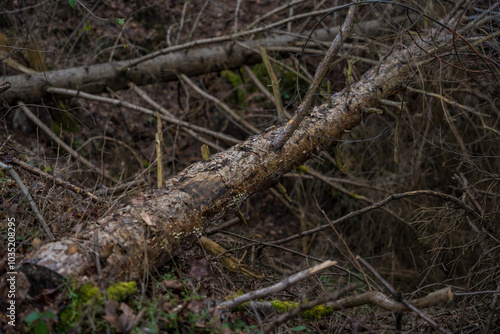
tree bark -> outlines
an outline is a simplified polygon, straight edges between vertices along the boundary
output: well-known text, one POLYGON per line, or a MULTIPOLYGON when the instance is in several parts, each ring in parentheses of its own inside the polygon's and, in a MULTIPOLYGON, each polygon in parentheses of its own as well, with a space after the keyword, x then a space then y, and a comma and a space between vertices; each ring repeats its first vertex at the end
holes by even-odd
POLYGON ((164 188, 148 192, 132 200, 121 208, 97 221, 77 237, 46 244, 26 257, 20 269, 23 274, 29 294, 36 294, 41 288, 51 288, 58 284, 63 277, 72 277, 83 282, 96 277, 95 255, 94 249, 98 249, 103 263, 102 275, 105 280, 139 280, 149 271, 162 265, 195 241, 210 224, 230 213, 235 212, 248 197, 274 185, 282 175, 302 164, 313 154, 318 153, 322 147, 333 144, 340 139, 344 131, 352 128, 360 122, 364 108, 376 106, 378 101, 395 93, 409 78, 411 64, 428 55, 418 47, 404 49, 389 56, 377 66, 366 72, 360 81, 354 84, 350 88, 333 95, 331 107, 327 105, 316 106, 278 153, 270 149, 272 140, 283 130, 281 126, 273 126, 224 152, 213 155, 210 160, 196 163, 165 182, 164 188), (94 233, 98 233, 98 244, 94 244, 94 233))
MULTIPOLYGON (((254 64, 261 61, 257 46, 261 44, 266 47, 302 46, 304 39, 295 35, 280 35, 274 37, 238 44, 232 40, 221 45, 202 47, 193 47, 159 56, 141 63, 136 66, 128 67, 136 60, 130 60, 91 65, 32 74, 24 74, 12 76, 0 76, 0 82, 11 82, 11 87, 0 95, 0 99, 9 105, 16 100, 21 100, 26 103, 34 103, 39 102, 41 98, 52 96, 47 90, 48 86, 63 88, 76 89, 91 93, 99 93, 105 91, 107 87, 116 90, 127 88, 130 81, 140 86, 163 81, 177 80, 177 73, 183 73, 189 76, 193 76, 233 68, 238 68, 245 64, 254 64)), ((356 26, 355 30, 370 35, 380 32, 383 27, 380 20, 373 20, 356 26)), ((312 41, 330 41, 338 32, 338 26, 327 29, 317 30, 312 36, 312 41)), ((405 19, 402 17, 395 20, 405 19)))

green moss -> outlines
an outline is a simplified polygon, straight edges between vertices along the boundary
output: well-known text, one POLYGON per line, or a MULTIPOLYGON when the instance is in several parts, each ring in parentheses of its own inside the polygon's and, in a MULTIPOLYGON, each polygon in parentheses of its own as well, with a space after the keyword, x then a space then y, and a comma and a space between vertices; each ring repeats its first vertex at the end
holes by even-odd
MULTIPOLYGON (((328 306, 327 307, 320 305, 311 309, 301 312, 301 316, 305 319, 310 320, 318 320, 323 317, 331 315, 333 311, 332 307, 328 306)), ((278 311, 278 312, 283 313, 288 312, 289 310, 297 308, 299 304, 295 302, 284 301, 276 300, 272 300, 271 303, 272 307, 278 311)))
POLYGON ((79 321, 82 314, 82 310, 86 307, 91 307, 93 308, 102 307, 103 303, 102 294, 99 288, 90 283, 85 284, 76 290, 73 290, 74 282, 68 284, 69 293, 68 298, 70 302, 58 315, 59 320, 57 328, 61 330, 66 330, 69 328, 73 328, 79 321))
POLYGON ((301 165, 297 167, 296 170, 299 173, 303 172, 306 173, 308 172, 308 168, 306 166, 302 165, 301 165))
POLYGON ((224 70, 222 71, 221 72, 221 76, 227 79, 235 88, 243 84, 243 82, 240 75, 230 70, 224 70))
MULTIPOLYGON (((68 298, 70 302, 58 315, 59 320, 57 326, 58 330, 65 331, 68 329, 73 328, 80 322, 81 315, 87 311, 90 308, 94 314, 104 314, 104 301, 100 288, 90 283, 88 283, 81 286, 77 289, 73 291, 73 284, 68 284, 69 292, 68 298)), ((106 290, 106 295, 109 300, 113 299, 119 302, 124 300, 137 291, 137 286, 135 282, 119 282, 112 285, 106 290)))
POLYGON ((72 328, 76 325, 75 324, 79 319, 80 318, 79 313, 75 312, 75 310, 70 307, 65 307, 58 315, 59 323, 57 327, 62 329, 63 328, 72 328))
POLYGON ((85 304, 89 304, 95 300, 97 299, 101 299, 102 297, 101 292, 99 288, 90 283, 89 283, 82 285, 79 289, 77 293, 78 298, 81 302, 85 304))
POLYGON ((304 319, 313 320, 318 320, 322 318, 322 317, 329 316, 334 313, 333 312, 333 308, 330 306, 324 307, 326 306, 319 305, 311 309, 303 311, 301 315, 304 319))
POLYGON ((109 300, 113 299, 119 302, 124 300, 136 292, 138 291, 136 282, 132 281, 130 282, 119 282, 110 286, 106 291, 106 295, 109 300))
POLYGON ((287 301, 284 302, 279 300, 273 300, 275 301, 271 301, 271 303, 272 307, 281 313, 287 312, 291 309, 296 308, 298 305, 298 303, 295 303, 287 301))

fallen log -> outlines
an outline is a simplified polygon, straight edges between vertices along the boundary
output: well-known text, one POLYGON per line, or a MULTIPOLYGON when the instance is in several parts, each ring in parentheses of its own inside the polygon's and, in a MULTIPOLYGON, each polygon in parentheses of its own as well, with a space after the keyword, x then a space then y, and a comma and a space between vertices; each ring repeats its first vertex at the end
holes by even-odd
MULTIPOLYGON (((10 76, 0 76, 0 82, 10 82, 11 88, 1 94, 0 98, 4 103, 9 104, 16 100, 21 100, 27 103, 34 103, 39 102, 41 98, 52 96, 47 90, 48 86, 62 88, 75 89, 90 93, 100 93, 109 88, 116 90, 128 88, 128 83, 132 82, 139 86, 165 81, 177 80, 177 73, 183 73, 189 76, 194 76, 234 68, 238 68, 245 64, 250 65, 255 64, 261 61, 257 46, 261 44, 266 47, 302 46, 305 36, 291 35, 279 35, 273 37, 242 43, 237 43, 231 39, 223 44, 198 47, 203 43, 208 44, 211 40, 199 41, 177 46, 172 48, 176 50, 139 63, 134 66, 130 66, 137 63, 138 59, 76 67, 39 73, 33 73, 10 76)), ((370 35, 380 32, 383 27, 380 20, 374 20, 356 25, 355 30, 370 35)), ((338 27, 333 27, 326 29, 321 29, 314 32, 311 37, 311 41, 330 41, 339 31, 338 27)), ((396 21, 401 21, 407 17, 397 17, 396 21)))
POLYGON ((271 142, 283 130, 281 126, 273 126, 224 152, 215 154, 207 161, 195 163, 165 182, 164 188, 148 192, 132 200, 119 209, 97 221, 78 236, 46 244, 27 256, 19 270, 26 292, 32 295, 43 289, 54 288, 65 277, 72 277, 81 282, 97 279, 95 252, 99 253, 102 264, 102 277, 106 280, 139 280, 149 271, 162 265, 195 241, 207 226, 228 214, 236 211, 247 198, 274 185, 282 175, 302 164, 313 154, 318 153, 322 147, 333 144, 341 138, 343 132, 356 126, 362 119, 363 110, 377 105, 378 101, 395 93, 411 76, 411 64, 430 56, 419 47, 405 48, 388 56, 377 66, 366 72, 360 81, 354 84, 350 88, 332 95, 330 107, 326 104, 314 108, 278 153, 271 150, 271 142))

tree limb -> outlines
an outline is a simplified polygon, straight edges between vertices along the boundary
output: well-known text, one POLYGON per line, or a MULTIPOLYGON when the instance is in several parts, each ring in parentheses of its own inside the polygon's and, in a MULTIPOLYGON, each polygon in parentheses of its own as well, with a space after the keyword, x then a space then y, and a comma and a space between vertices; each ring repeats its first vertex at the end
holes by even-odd
MULTIPOLYGON (((105 91, 107 87, 116 90, 127 88, 130 81, 140 86, 162 81, 170 81, 177 80, 177 73, 181 72, 189 76, 193 76, 226 69, 240 67, 244 64, 254 64, 261 61, 259 55, 250 50, 257 50, 257 45, 261 44, 266 47, 288 46, 302 43, 304 36, 281 35, 244 43, 245 48, 232 41, 227 41, 223 44, 211 46, 199 47, 199 41, 177 46, 169 52, 161 52, 135 59, 116 62, 105 63, 37 73, 8 76, 0 76, 0 82, 7 81, 11 85, 1 95, 1 99, 8 104, 20 99, 27 103, 38 102, 40 98, 53 96, 45 89, 49 86, 61 88, 74 89, 90 93, 99 93, 105 91)), ((336 27, 321 29, 312 34, 312 40, 325 41, 331 40, 340 30, 336 27)), ((379 19, 357 25, 358 31, 369 33, 380 31, 382 25, 379 19)), ((404 16, 396 19, 403 20, 404 16)))

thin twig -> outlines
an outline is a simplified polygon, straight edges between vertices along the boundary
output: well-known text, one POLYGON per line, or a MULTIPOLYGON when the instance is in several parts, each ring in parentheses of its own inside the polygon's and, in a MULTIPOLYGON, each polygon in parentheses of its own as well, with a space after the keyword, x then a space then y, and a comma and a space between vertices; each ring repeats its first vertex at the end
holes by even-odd
MULTIPOLYGON (((96 266, 99 278, 99 281, 101 290, 103 297, 104 302, 106 305, 107 301, 106 290, 105 290, 100 261, 101 261, 99 252, 98 243, 98 230, 94 230, 94 250, 96 261, 96 266)), ((108 321, 106 321, 107 333, 109 334, 110 330, 108 321)))
POLYGON ((23 161, 13 157, 13 162, 15 163, 24 169, 32 173, 48 179, 56 184, 64 187, 69 189, 77 194, 83 195, 89 198, 95 202, 99 201, 98 197, 90 192, 69 182, 47 173, 34 166, 29 165, 23 161))
MULTIPOLYGON (((309 260, 320 262, 324 262, 326 260, 305 254, 298 251, 268 242, 258 241, 227 231, 219 229, 218 232, 224 234, 232 236, 243 240, 252 243, 241 247, 231 249, 230 251, 233 252, 244 250, 256 246, 265 246, 278 249, 281 251, 291 253, 309 260)), ((364 283, 367 283, 362 276, 338 265, 333 265, 336 269, 340 270, 364 283)), ((372 281, 375 286, 377 284, 372 281)))
POLYGON ((198 87, 189 77, 184 74, 179 74, 179 77, 199 94, 211 101, 217 104, 226 114, 229 117, 233 120, 235 124, 250 134, 256 134, 260 132, 260 130, 256 128, 252 125, 243 119, 238 115, 226 104, 217 98, 198 87))
MULTIPOLYGON (((154 108, 162 113, 166 116, 180 121, 178 118, 163 107, 150 97, 145 91, 141 89, 137 86, 132 83, 129 83, 128 86, 134 90, 138 95, 154 108)), ((223 148, 217 144, 203 137, 194 131, 188 128, 181 127, 184 131, 194 138, 203 143, 213 148, 218 151, 223 151, 223 148)), ((239 141, 235 139, 236 142, 240 142, 239 141)))
POLYGON ((190 1, 185 1, 183 6, 180 23, 179 26, 177 33, 176 41, 176 45, 179 44, 181 32, 182 32, 184 26, 185 18, 187 7, 188 6, 190 1))
MULTIPOLYGON (((310 78, 291 66, 282 61, 279 61, 273 58, 269 58, 271 62, 277 64, 287 70, 293 73, 298 77, 309 83, 311 80, 310 78)), ((239 41, 235 41, 235 43, 242 47, 244 49, 249 50, 255 53, 260 55, 260 54, 259 50, 239 41)), ((271 50, 276 49, 280 49, 278 48, 270 47, 267 49, 271 50)), ((305 70, 301 66, 300 70, 305 70)))
POLYGON ((162 153, 163 139, 162 124, 159 111, 158 113, 157 111, 157 132, 155 135, 156 157, 157 155, 156 163, 157 161, 157 185, 158 189, 159 189, 163 187, 163 164, 162 153))
POLYGON ((307 1, 308 0, 295 0, 267 12, 247 26, 247 30, 255 26, 264 19, 273 15, 289 8, 295 5, 303 3, 307 1))
POLYGON ((137 162, 139 167, 141 168, 143 167, 141 158, 139 156, 131 146, 120 140, 112 137, 101 135, 97 135, 99 136, 94 136, 89 138, 77 148, 77 152, 78 151, 82 150, 85 146, 94 141, 98 140, 109 141, 114 142, 122 146, 130 152, 137 162))
POLYGON ((98 168, 93 164, 82 156, 63 141, 56 135, 52 132, 50 128, 40 121, 38 117, 32 113, 30 109, 21 101, 18 101, 19 105, 28 118, 34 123, 62 148, 66 151, 74 158, 78 161, 81 161, 81 163, 103 176, 114 183, 119 182, 107 172, 98 168))
POLYGON ((280 134, 272 141, 272 149, 276 151, 280 150, 293 133, 298 127, 305 116, 309 113, 309 109, 312 104, 313 100, 317 93, 324 78, 329 71, 334 58, 339 52, 344 40, 349 36, 360 7, 359 5, 354 5, 350 7, 343 26, 339 34, 335 38, 325 56, 317 68, 313 81, 309 87, 304 100, 296 111, 294 116, 285 126, 280 134))
POLYGON ((234 20, 234 24, 233 33, 237 33, 238 29, 238 21, 239 11, 241 3, 241 0, 237 0, 235 11, 234 17, 235 16, 234 20))
POLYGON ((110 187, 110 188, 105 187, 94 192, 96 194, 100 196, 107 196, 105 195, 116 193, 114 192, 126 191, 130 188, 135 186, 139 186, 145 184, 146 184, 146 180, 143 178, 136 178, 138 179, 129 182, 118 185, 114 187, 110 187))
POLYGON ((129 67, 131 68, 139 64, 162 55, 199 46, 204 45, 233 40, 238 39, 236 38, 247 36, 266 31, 289 22, 311 16, 316 16, 323 15, 328 13, 346 7, 344 6, 338 6, 336 7, 328 8, 308 13, 301 14, 268 24, 263 27, 223 36, 198 40, 162 49, 139 58, 134 59, 123 68, 119 72, 129 67))
POLYGON ((26 196, 33 211, 39 221, 42 225, 50 241, 54 241, 55 239, 48 225, 39 211, 34 201, 24 185, 18 174, 16 172, 11 166, 0 162, 0 168, 9 172, 19 186, 24 195, 26 196))
POLYGON ((223 310, 233 308, 241 304, 254 299, 259 299, 270 294, 275 293, 281 291, 298 282, 304 279, 316 274, 321 271, 333 265, 337 264, 337 262, 328 260, 320 264, 302 271, 283 280, 278 283, 268 287, 250 292, 232 299, 228 301, 222 303, 218 305, 218 308, 223 310))
MULTIPOLYGON (((315 170, 309 166, 306 166, 305 173, 309 174, 325 183, 333 188, 338 191, 343 193, 348 196, 356 200, 370 204, 375 204, 375 201, 362 195, 355 194, 354 192, 350 191, 343 187, 330 180, 325 176, 319 172, 315 170)), ((408 227, 413 230, 415 229, 406 221, 398 215, 391 210, 385 207, 381 207, 382 211, 383 210, 408 227)))
POLYGON ((2 93, 11 88, 11 83, 7 81, 0 83, 0 93, 2 93))
MULTIPOLYGON (((480 217, 480 214, 457 198, 447 194, 429 190, 417 190, 403 193, 393 194, 383 200, 356 211, 351 212, 348 214, 331 222, 333 224, 337 224, 345 221, 357 216, 381 207, 392 201, 408 197, 423 195, 427 195, 444 199, 453 203, 459 207, 465 210, 466 213, 474 216, 475 217, 480 217)), ((269 243, 278 245, 319 232, 331 227, 331 224, 325 224, 306 231, 304 231, 286 238, 274 241, 269 243)))
POLYGON ((210 2, 210 0, 206 0, 203 6, 198 13, 198 14, 194 22, 191 30, 188 37, 188 41, 191 41, 195 31, 196 30, 203 13, 210 2))
POLYGON ((244 65, 242 66, 246 73, 254 83, 261 92, 265 95, 267 99, 275 103, 274 97, 258 78, 252 70, 248 65, 244 65))
MULTIPOLYGON (((49 87, 48 90, 53 93, 66 95, 85 98, 86 99, 105 103, 124 107, 130 109, 139 111, 150 116, 155 116, 156 114, 153 110, 146 108, 127 102, 116 99, 108 98, 75 90, 53 87, 49 87)), ((159 116, 164 120, 180 126, 192 129, 199 132, 204 133, 232 144, 238 144, 240 141, 232 137, 219 132, 214 131, 177 119, 163 114, 159 116)))
POLYGON ((463 191, 473 204, 477 211, 484 217, 484 213, 483 209, 474 197, 469 190, 467 186, 462 179, 466 180, 465 176, 464 174, 460 172, 461 179, 457 174, 456 174, 452 177, 454 180, 458 182, 461 189, 463 191))
POLYGON ((258 45, 261 55, 262 59, 266 68, 270 78, 274 96, 274 101, 277 109, 278 117, 278 122, 285 121, 285 117, 283 108, 283 104, 279 87, 279 81, 269 60, 269 57, 267 53, 265 48, 260 44, 258 45))
POLYGON ((391 285, 367 262, 362 258, 358 255, 356 259, 363 264, 366 268, 370 270, 375 277, 390 291, 392 295, 409 309, 414 312, 420 317, 428 323, 435 329, 440 331, 446 334, 452 334, 438 324, 432 319, 416 307, 409 302, 401 295, 393 289, 391 285))
POLYGON ((239 218, 236 217, 226 222, 224 222, 219 225, 208 228, 205 230, 204 234, 209 235, 214 234, 218 232, 229 228, 239 223, 240 222, 239 218))
POLYGON ((359 263, 345 240, 345 239, 337 230, 325 212, 320 206, 316 199, 315 204, 316 206, 330 225, 333 231, 334 231, 338 238, 342 243, 352 259, 353 262, 350 261, 361 273, 365 279, 367 285, 369 290, 371 291, 373 290, 370 284, 367 276, 361 265, 359 263))

